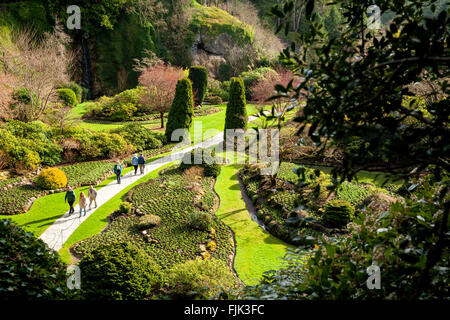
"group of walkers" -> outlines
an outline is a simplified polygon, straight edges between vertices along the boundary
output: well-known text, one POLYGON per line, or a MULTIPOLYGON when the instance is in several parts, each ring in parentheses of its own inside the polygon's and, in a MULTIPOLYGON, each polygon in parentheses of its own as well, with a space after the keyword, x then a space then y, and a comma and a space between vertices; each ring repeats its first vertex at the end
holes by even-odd
MULTIPOLYGON (((83 210, 84 212, 84 216, 86 215, 87 209, 87 199, 89 199, 89 211, 91 208, 92 203, 96 204, 95 205, 95 208, 97 208, 97 204, 96 200, 97 196, 97 192, 93 186, 90 186, 87 198, 83 191, 80 194, 79 201, 80 213, 80 217, 82 216, 83 210)), ((69 203, 70 208, 69 212, 69 216, 75 212, 73 205, 76 200, 76 195, 72 188, 68 188, 70 189, 66 192, 65 198, 65 202, 69 203)))
MULTIPOLYGON (((80 214, 81 218, 83 210, 85 217, 87 209, 87 199, 89 199, 89 211, 91 208, 92 203, 95 203, 95 208, 97 208, 97 201, 96 203, 97 192, 93 186, 90 186, 87 197, 82 191, 80 194, 79 200, 80 214)), ((144 174, 145 164, 145 159, 141 153, 138 158, 137 154, 134 155, 131 162, 133 166, 135 171, 135 176, 139 167, 140 171, 140 175, 144 174)), ((65 196, 65 201, 69 204, 70 208, 69 213, 69 217, 75 211, 73 205, 76 200, 76 195, 72 188, 69 188, 65 196)), ((120 184, 121 182, 121 177, 123 169, 120 161, 117 161, 114 167, 114 172, 116 175, 117 183, 120 184)))

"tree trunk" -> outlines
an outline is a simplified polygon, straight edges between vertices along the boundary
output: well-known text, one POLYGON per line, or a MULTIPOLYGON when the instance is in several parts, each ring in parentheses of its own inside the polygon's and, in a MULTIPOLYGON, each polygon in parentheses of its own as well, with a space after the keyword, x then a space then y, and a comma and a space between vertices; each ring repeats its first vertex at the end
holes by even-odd
POLYGON ((160 114, 161 124, 161 128, 164 128, 164 114, 162 111, 160 114))

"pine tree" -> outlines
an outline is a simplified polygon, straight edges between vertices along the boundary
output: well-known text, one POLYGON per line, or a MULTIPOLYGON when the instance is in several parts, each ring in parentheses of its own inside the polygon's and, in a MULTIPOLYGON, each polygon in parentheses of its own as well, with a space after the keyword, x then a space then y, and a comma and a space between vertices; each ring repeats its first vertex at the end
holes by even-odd
POLYGON ((245 88, 242 78, 232 78, 231 83, 229 96, 229 100, 226 111, 225 129, 247 129, 248 119, 246 108, 245 88))
POLYGON ((184 78, 179 80, 176 86, 176 90, 174 99, 171 108, 169 112, 165 135, 168 141, 171 141, 171 137, 173 132, 177 129, 181 129, 185 128, 189 130, 192 123, 193 113, 193 101, 192 86, 191 82, 188 78, 184 78))
POLYGON ((194 99, 195 105, 202 105, 207 93, 208 73, 207 69, 203 66, 192 66, 189 71, 189 78, 192 82, 193 92, 196 92, 194 99))

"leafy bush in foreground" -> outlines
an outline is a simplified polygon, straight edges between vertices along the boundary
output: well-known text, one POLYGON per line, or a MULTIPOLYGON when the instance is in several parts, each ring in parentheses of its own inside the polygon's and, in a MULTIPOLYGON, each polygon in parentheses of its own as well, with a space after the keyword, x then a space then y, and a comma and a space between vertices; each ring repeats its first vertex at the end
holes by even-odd
POLYGON ((8 219, 2 219, 0 222, 0 232, 1 236, 0 245, 0 300, 15 299, 29 300, 42 299, 65 299, 70 298, 66 284, 67 277, 65 264, 61 261, 59 255, 54 251, 49 249, 43 241, 34 237, 34 235, 24 230, 8 219))
POLYGON ((167 282, 170 289, 172 291, 177 295, 191 298, 196 296, 200 296, 207 299, 213 297, 223 291, 227 291, 236 286, 236 279, 224 262, 216 259, 209 260, 195 260, 187 261, 186 263, 177 265, 170 269, 167 274, 167 282))
POLYGON ((162 278, 162 273, 160 267, 141 249, 136 246, 129 243, 122 242, 109 245, 102 245, 82 259, 79 265, 83 276, 82 290, 84 298, 91 300, 108 300, 112 299, 127 300, 140 300, 150 295, 152 291, 160 285, 162 278))

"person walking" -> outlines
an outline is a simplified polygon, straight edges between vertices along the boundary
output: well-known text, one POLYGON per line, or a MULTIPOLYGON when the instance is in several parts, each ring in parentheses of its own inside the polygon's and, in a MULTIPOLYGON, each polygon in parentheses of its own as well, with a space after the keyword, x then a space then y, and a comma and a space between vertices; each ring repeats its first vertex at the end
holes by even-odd
POLYGON ((117 181, 119 185, 121 182, 122 165, 121 165, 119 161, 117 161, 114 167, 114 172, 116 175, 117 181))
POLYGON ((79 200, 80 214, 80 218, 82 215, 83 209, 84 211, 84 216, 86 215, 87 199, 84 193, 82 191, 80 194, 79 200))
POLYGON ((138 159, 138 162, 140 170, 141 175, 144 174, 145 162, 145 158, 144 158, 142 153, 141 153, 138 159))
POLYGON ((139 161, 138 163, 138 157, 136 153, 133 157, 131 162, 133 166, 135 171, 135 176, 137 173, 139 161))
POLYGON ((90 211, 92 202, 94 202, 95 204, 95 208, 97 208, 97 202, 96 202, 97 192, 92 185, 90 188, 88 192, 89 204, 89 209, 90 211))
POLYGON ((73 205, 76 200, 76 195, 72 188, 69 188, 65 195, 65 203, 66 201, 69 205, 70 206, 69 215, 70 216, 74 211, 73 205))

